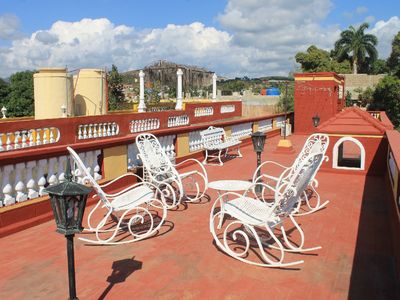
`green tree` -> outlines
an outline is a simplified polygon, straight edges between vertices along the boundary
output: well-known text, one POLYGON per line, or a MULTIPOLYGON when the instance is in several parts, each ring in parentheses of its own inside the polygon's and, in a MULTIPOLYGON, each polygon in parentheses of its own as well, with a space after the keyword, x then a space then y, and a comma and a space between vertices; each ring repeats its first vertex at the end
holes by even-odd
POLYGON ((11 75, 10 79, 9 88, 9 92, 4 105, 7 109, 7 115, 12 117, 34 116, 34 96, 33 77, 34 71, 22 71, 11 75))
POLYGON ((372 63, 370 67, 369 74, 385 74, 389 72, 389 68, 386 61, 382 59, 378 59, 372 63))
POLYGON ((364 89, 360 87, 353 90, 357 93, 358 93, 358 101, 361 107, 369 107, 370 104, 373 103, 374 95, 374 89, 370 87, 368 87, 365 89, 364 89))
POLYGON ((347 91, 345 97, 345 103, 346 107, 348 107, 352 106, 352 95, 350 91, 347 91))
POLYGON ((314 45, 311 45, 306 52, 300 52, 296 54, 295 58, 297 63, 300 63, 302 68, 303 72, 328 72, 347 73, 351 70, 349 62, 345 60, 339 62, 331 57, 331 55, 328 51, 318 48, 314 45))
POLYGON ((394 38, 392 42, 392 50, 390 55, 387 61, 387 64, 392 74, 400 78, 400 31, 399 31, 394 38))
POLYGON ((371 103, 370 109, 375 110, 385 110, 392 123, 397 127, 400 125, 400 79, 396 77, 392 76, 386 76, 381 79, 377 85, 373 94, 374 99, 372 105, 371 103))
POLYGON ((335 48, 337 51, 337 58, 341 61, 346 58, 350 58, 352 62, 352 66, 353 74, 357 74, 359 68, 366 59, 367 55, 368 55, 371 64, 377 59, 378 55, 376 48, 378 41, 375 35, 369 34, 365 34, 364 31, 369 27, 369 23, 362 23, 357 29, 352 26, 349 27, 349 29, 342 32, 339 39, 335 43, 335 48))
POLYGON ((294 111, 294 86, 293 82, 284 82, 286 83, 279 84, 279 88, 281 92, 281 93, 278 104, 277 105, 277 111, 280 112, 289 112, 294 111))
POLYGON ((0 110, 6 103, 6 102, 9 92, 9 86, 4 80, 0 78, 0 110))
POLYGON ((123 79, 121 75, 120 75, 116 66, 112 64, 112 69, 108 72, 107 76, 108 90, 109 106, 109 110, 119 110, 124 108, 124 103, 125 97, 123 91, 123 85, 122 83, 123 79))

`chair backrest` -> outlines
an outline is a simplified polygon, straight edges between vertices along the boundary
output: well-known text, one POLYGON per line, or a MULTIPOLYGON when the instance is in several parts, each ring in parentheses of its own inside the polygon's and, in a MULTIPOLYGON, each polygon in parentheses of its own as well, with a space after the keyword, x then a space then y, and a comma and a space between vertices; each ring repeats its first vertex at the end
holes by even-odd
POLYGON ((96 192, 99 197, 103 202, 106 206, 109 206, 110 204, 109 200, 108 200, 106 195, 94 178, 93 178, 88 170, 77 153, 71 148, 67 146, 67 150, 69 151, 71 157, 73 158, 75 170, 77 167, 84 176, 84 181, 88 180, 90 184, 96 192))
POLYGON ((136 138, 136 144, 139 151, 139 156, 147 172, 149 172, 151 176, 156 176, 162 174, 170 174, 174 176, 178 176, 177 172, 174 167, 169 158, 166 154, 158 140, 153 134, 147 133, 141 133, 136 138))
POLYGON ((322 155, 326 155, 325 154, 329 145, 329 136, 325 134, 317 133, 309 136, 304 144, 302 149, 296 159, 293 165, 295 169, 299 166, 300 166, 303 160, 307 158, 310 154, 322 153, 322 155))
POLYGON ((281 217, 287 217, 295 208, 301 196, 317 171, 324 158, 323 153, 309 154, 299 165, 296 170, 286 169, 280 176, 276 186, 274 208, 271 213, 281 217))
POLYGON ((215 127, 211 126, 206 129, 199 132, 204 146, 207 148, 207 147, 211 147, 214 145, 218 145, 222 143, 225 137, 225 132, 223 128, 215 127))

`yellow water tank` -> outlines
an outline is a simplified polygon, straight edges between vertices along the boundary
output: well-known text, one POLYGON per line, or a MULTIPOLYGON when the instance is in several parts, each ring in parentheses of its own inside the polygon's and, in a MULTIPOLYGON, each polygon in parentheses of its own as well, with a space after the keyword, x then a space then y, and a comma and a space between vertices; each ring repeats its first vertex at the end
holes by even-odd
POLYGON ((106 96, 107 92, 106 81, 106 75, 104 70, 100 69, 81 69, 77 74, 73 76, 74 88, 74 106, 75 110, 74 112, 75 116, 88 115, 101 115, 106 114, 107 110, 106 103, 106 96))
POLYGON ((41 119, 67 117, 67 115, 71 115, 72 111, 72 97, 73 93, 72 88, 72 77, 68 75, 66 68, 43 68, 38 70, 38 73, 34 73, 34 97, 35 119, 41 119))

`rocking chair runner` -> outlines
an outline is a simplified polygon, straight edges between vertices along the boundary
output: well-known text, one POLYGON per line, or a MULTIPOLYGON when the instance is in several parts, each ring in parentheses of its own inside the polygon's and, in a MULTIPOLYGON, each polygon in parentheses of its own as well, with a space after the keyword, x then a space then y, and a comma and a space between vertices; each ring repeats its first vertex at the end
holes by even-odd
MULTIPOLYGON (((291 262, 284 262, 285 252, 303 252, 316 250, 322 247, 304 248, 304 233, 292 215, 300 196, 304 191, 323 158, 323 154, 310 154, 293 173, 290 169, 285 169, 280 176, 276 186, 273 190, 274 194, 274 201, 272 205, 265 201, 264 197, 253 193, 254 187, 249 188, 243 195, 236 193, 228 192, 218 197, 212 208, 210 216, 210 230, 218 247, 234 258, 250 264, 268 267, 287 267, 303 263, 302 260, 291 262), (289 240, 284 224, 288 218, 300 234, 300 241, 297 246, 289 240), (284 242, 280 240, 275 232, 278 227, 284 242), (278 254, 272 254, 267 251, 277 250, 278 254), (225 215, 229 216, 228 220, 224 220, 225 215), (222 231, 222 237, 216 233, 222 231), (234 199, 226 201, 229 197, 234 199)), ((264 192, 271 187, 261 183, 253 183, 262 185, 264 192)))
POLYGON ((307 191, 304 192, 293 215, 300 216, 309 214, 319 210, 326 206, 329 202, 328 200, 321 204, 320 196, 316 189, 318 186, 318 182, 315 177, 323 161, 327 161, 328 157, 325 154, 329 145, 329 136, 317 133, 309 136, 299 154, 292 165, 291 167, 285 166, 274 161, 265 161, 255 170, 253 177, 253 182, 265 180, 268 182, 272 181, 276 183, 279 178, 263 172, 261 172, 261 176, 257 178, 258 171, 266 167, 270 164, 277 166, 285 170, 290 170, 290 172, 295 172, 309 155, 320 153, 325 156, 312 175, 308 184, 308 190, 309 188, 314 196, 315 194, 316 201, 315 205, 311 205, 307 191), (303 202, 307 205, 308 211, 300 213, 300 209, 303 202))
POLYGON ((158 187, 163 192, 165 197, 171 201, 167 204, 167 208, 173 208, 179 205, 182 199, 191 202, 199 201, 204 195, 208 186, 208 175, 203 165, 197 159, 188 159, 175 165, 171 163, 171 161, 162 148, 158 140, 153 134, 147 133, 141 133, 136 138, 136 142, 139 152, 138 156, 142 161, 144 168, 144 179, 158 187), (175 168, 189 162, 194 163, 198 170, 194 170, 183 173, 179 173, 175 168), (191 195, 185 186, 186 183, 194 187, 194 191, 189 191, 195 194, 191 195))
POLYGON ((89 228, 85 230, 95 233, 96 239, 88 239, 80 237, 79 239, 83 241, 98 244, 123 244, 138 241, 156 234, 162 225, 166 217, 167 213, 164 196, 158 188, 150 183, 138 182, 142 179, 133 173, 128 173, 121 176, 104 185, 99 185, 90 174, 77 153, 72 148, 67 147, 77 169, 84 176, 83 181, 89 183, 97 193, 92 197, 98 197, 99 201, 91 211, 88 216, 88 224, 89 228), (128 176, 132 177, 133 180, 138 178, 137 182, 113 194, 106 193, 103 189, 128 176), (107 211, 104 216, 96 226, 93 226, 93 215, 99 208, 105 208, 107 211), (113 241, 123 232, 129 232, 132 237, 128 239, 124 239, 117 241, 113 241), (153 214, 156 209, 157 216, 161 220, 156 220, 153 214), (103 238, 107 234, 111 236, 103 238))

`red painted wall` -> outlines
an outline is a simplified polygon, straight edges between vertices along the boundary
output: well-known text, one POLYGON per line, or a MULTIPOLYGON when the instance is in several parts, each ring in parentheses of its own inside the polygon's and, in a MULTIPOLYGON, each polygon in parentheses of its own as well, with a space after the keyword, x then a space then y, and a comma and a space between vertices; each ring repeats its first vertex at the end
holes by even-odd
POLYGON ((337 169, 332 169, 333 163, 333 150, 334 146, 341 137, 334 136, 330 136, 330 142, 326 154, 329 158, 329 161, 321 165, 321 169, 325 171, 330 171, 340 173, 360 174, 377 175, 384 175, 386 171, 386 160, 388 145, 388 140, 384 137, 380 138, 362 137, 353 137, 356 139, 364 146, 365 152, 365 168, 363 171, 359 170, 337 169))
POLYGON ((344 79, 333 72, 324 72, 322 73, 303 73, 295 74, 294 107, 295 114, 294 129, 296 134, 312 134, 315 130, 313 124, 312 117, 317 114, 320 118, 320 124, 332 117, 344 108, 344 92, 339 99, 339 89, 342 91, 344 84, 344 79), (333 79, 325 80, 320 80, 328 77, 333 79), (340 84, 336 81, 342 81, 342 83, 340 84), (339 88, 339 85, 343 86, 339 88))

